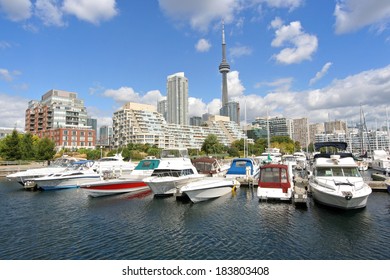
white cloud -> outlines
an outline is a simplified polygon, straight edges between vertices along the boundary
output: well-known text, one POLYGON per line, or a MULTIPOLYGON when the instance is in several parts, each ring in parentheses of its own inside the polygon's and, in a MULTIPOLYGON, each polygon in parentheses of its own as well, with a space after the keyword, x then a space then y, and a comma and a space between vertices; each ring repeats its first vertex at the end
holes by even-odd
POLYGON ((62 6, 63 11, 67 13, 75 16, 81 20, 87 21, 97 25, 101 21, 109 20, 110 19, 117 15, 118 12, 116 6, 116 0, 64 0, 63 7, 62 6))
POLYGON ((255 86, 255 88, 259 88, 263 86, 265 86, 272 87, 274 91, 279 91, 284 92, 289 91, 294 80, 292 77, 289 77, 285 78, 280 78, 275 80, 271 82, 265 82, 257 83, 255 86))
POLYGON ((13 127, 20 128, 24 130, 25 120, 25 111, 27 107, 29 100, 16 96, 5 94, 0 93, 0 127, 13 128, 13 127), (12 104, 12 106, 9 105, 12 104))
POLYGON ((320 71, 316 73, 315 77, 310 80, 309 83, 311 85, 315 83, 323 77, 328 71, 332 64, 331 62, 327 62, 320 71))
POLYGON ((242 84, 241 80, 239 78, 239 72, 237 71, 232 71, 227 74, 228 94, 230 98, 230 99, 234 100, 238 98, 243 95, 245 88, 242 84))
POLYGON ((251 55, 253 50, 249 47, 247 46, 243 46, 239 45, 241 46, 235 46, 229 49, 230 57, 231 55, 232 59, 247 55, 251 55))
POLYGON ((334 14, 336 22, 335 23, 335 33, 340 34, 355 31, 366 26, 375 25, 380 29, 383 25, 383 23, 390 23, 390 1, 384 0, 339 0, 335 7, 334 14))
POLYGON ((30 0, 0 0, 0 13, 5 13, 6 17, 13 21, 22 21, 30 18, 32 14, 32 5, 30 0))
POLYGON ((231 22, 235 13, 239 8, 241 4, 241 0, 212 0, 214 1, 206 0, 189 1, 177 0, 159 0, 160 8, 164 11, 166 15, 176 20, 181 20, 188 21, 193 29, 203 31, 207 30, 209 25, 212 21, 224 19, 226 23, 231 22))
POLYGON ((268 6, 278 8, 288 8, 291 10, 292 10, 302 5, 303 1, 304 0, 264 0, 264 2, 266 2, 268 6))
POLYGON ((11 44, 9 42, 5 41, 0 41, 0 49, 6 49, 11 47, 11 44))
MULTIPOLYGON (((6 15, 6 17, 13 21, 21 21, 29 19, 36 15, 43 23, 44 25, 51 26, 65 26, 64 17, 66 15, 76 16, 80 20, 89 22, 94 24, 98 24, 102 21, 106 21, 116 16, 118 12, 116 5, 116 0, 38 0, 34 1, 30 0, 0 0, 0 12, 6 15)), ((36 27, 30 24, 27 24, 28 29, 36 30, 36 27)))
POLYGON ((63 18, 63 14, 60 8, 56 4, 58 3, 54 0, 37 0, 35 4, 35 8, 36 14, 42 21, 44 25, 51 26, 64 26, 63 18))
POLYGON ((211 47, 211 45, 208 40, 202 38, 202 39, 199 40, 195 46, 195 47, 198 52, 205 52, 209 51, 209 50, 211 47))
POLYGON ((19 71, 14 71, 10 72, 10 71, 6 69, 1 69, 0 67, 0 79, 4 80, 8 82, 9 82, 13 81, 16 76, 21 74, 20 73, 19 71))
POLYGON ((142 95, 134 91, 134 89, 130 87, 122 87, 118 89, 108 89, 104 91, 103 96, 111 98, 117 103, 121 106, 128 102, 144 103, 156 106, 158 101, 160 101, 163 97, 160 92, 159 90, 153 90, 149 91, 144 95, 142 95))
POLYGON ((276 29, 275 33, 275 37, 270 46, 277 47, 291 46, 283 49, 277 54, 273 56, 277 61, 284 64, 288 64, 299 63, 305 60, 310 60, 312 56, 316 51, 318 46, 318 40, 316 36, 305 33, 302 30, 301 22, 297 21, 292 22, 288 25, 282 25, 281 20, 277 18, 271 22, 271 26, 276 29))

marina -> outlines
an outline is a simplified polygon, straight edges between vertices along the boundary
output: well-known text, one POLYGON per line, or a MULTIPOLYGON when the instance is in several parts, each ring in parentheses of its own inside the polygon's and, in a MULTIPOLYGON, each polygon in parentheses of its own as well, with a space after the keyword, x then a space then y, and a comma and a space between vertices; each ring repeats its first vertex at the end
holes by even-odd
MULTIPOLYGON (((0 260, 27 260, 31 259, 48 260, 95 260, 99 259, 116 260, 127 259, 131 260, 142 259, 168 260, 179 259, 211 259, 318 260, 390 260, 388 245, 390 238, 390 198, 388 193, 383 191, 372 191, 365 208, 347 211, 329 208, 316 203, 309 196, 305 202, 307 207, 297 207, 292 203, 259 202, 255 187, 242 187, 231 193, 215 199, 194 204, 184 201, 179 201, 174 197, 156 198, 150 190, 98 198, 92 198, 80 189, 69 189, 50 192, 40 191, 35 192, 25 191, 17 182, 10 182, 2 178, 0 182, 0 214, 2 222, 2 233, 0 239, 0 260)), ((303 179, 299 186, 306 184, 303 179)))

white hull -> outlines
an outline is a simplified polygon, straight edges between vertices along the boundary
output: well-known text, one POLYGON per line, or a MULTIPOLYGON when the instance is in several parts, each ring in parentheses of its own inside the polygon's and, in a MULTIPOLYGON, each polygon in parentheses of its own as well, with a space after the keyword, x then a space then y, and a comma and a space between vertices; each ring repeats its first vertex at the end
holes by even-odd
POLYGON ((340 188, 340 190, 333 190, 319 186, 319 185, 310 183, 310 189, 314 200, 322 204, 332 207, 344 209, 354 209, 363 208, 367 205, 367 200, 372 191, 369 186, 363 187, 361 190, 355 191, 351 188, 340 188))
POLYGON ((170 176, 160 177, 151 177, 144 180, 144 181, 149 187, 155 196, 163 196, 172 195, 176 194, 178 189, 184 185, 192 181, 197 180, 198 180, 205 177, 204 175, 203 175, 196 174, 192 175, 177 177, 170 176))
POLYGON ((35 180, 35 184, 36 183, 38 188, 45 190, 67 189, 68 188, 78 188, 80 185, 95 181, 99 179, 100 175, 97 174, 95 175, 92 174, 87 176, 82 176, 71 178, 67 178, 47 179, 39 178, 35 180))
POLYGON ((287 193, 283 193, 283 190, 278 188, 268 188, 258 187, 257 191, 257 195, 260 200, 269 200, 267 199, 275 200, 288 201, 292 199, 292 188, 288 189, 287 193))
POLYGON ((100 180, 79 185, 81 186, 79 187, 89 195, 89 196, 94 197, 106 196, 131 192, 135 192, 148 189, 150 188, 143 182, 144 176, 134 176, 127 178, 120 178, 104 180, 100 180))
POLYGON ((215 178, 207 178, 202 180, 190 183, 182 187, 180 190, 181 193, 187 195, 192 202, 195 203, 203 201, 220 197, 228 194, 232 192, 232 190, 240 186, 240 183, 236 180, 232 179, 228 180, 229 179, 215 178))
POLYGON ((83 188, 83 189, 89 196, 94 197, 100 197, 105 196, 116 195, 126 193, 136 192, 149 189, 148 185, 143 187, 135 187, 124 189, 126 188, 109 190, 100 189, 102 190, 97 189, 93 189, 83 188))

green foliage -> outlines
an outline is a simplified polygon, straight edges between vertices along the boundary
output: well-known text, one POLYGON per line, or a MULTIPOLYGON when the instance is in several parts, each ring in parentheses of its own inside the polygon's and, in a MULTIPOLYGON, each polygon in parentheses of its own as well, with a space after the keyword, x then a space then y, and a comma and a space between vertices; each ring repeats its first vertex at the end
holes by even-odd
POLYGON ((8 135, 2 140, 1 151, 0 151, 3 158, 7 160, 18 160, 22 159, 22 154, 20 146, 20 140, 18 132, 14 129, 11 135, 8 135))
POLYGON ((36 159, 43 160, 48 160, 52 159, 56 152, 55 149, 55 142, 46 137, 43 138, 39 140, 36 151, 36 159))
POLYGON ((216 135, 212 134, 211 134, 207 136, 201 148, 201 150, 205 152, 207 155, 212 154, 218 154, 224 151, 224 147, 219 141, 216 135))
POLYGON ((33 135, 31 133, 27 133, 22 136, 20 144, 20 149, 22 158, 27 160, 31 160, 35 158, 35 152, 36 154, 35 148, 38 142, 34 141, 33 135))

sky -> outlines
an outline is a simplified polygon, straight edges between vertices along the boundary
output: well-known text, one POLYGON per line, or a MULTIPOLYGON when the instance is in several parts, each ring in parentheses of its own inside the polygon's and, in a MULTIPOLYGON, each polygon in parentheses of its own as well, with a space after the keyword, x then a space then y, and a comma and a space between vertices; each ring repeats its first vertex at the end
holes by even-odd
POLYGON ((220 114, 222 77, 218 70, 222 57, 222 21, 225 27, 227 58, 231 70, 228 74, 229 99, 240 102, 242 123, 250 123, 257 117, 309 118, 309 123, 341 120, 353 125, 359 123, 362 107, 368 128, 374 129, 386 126, 390 112, 390 0, 185 0, 0 0, 0 127, 24 128, 24 116, 30 100, 41 100, 42 95, 52 89, 76 92, 86 107, 89 116, 98 120, 98 127, 112 124, 112 114, 129 101, 154 105, 165 97, 167 76, 183 71, 189 82, 189 116, 200 116, 204 113, 220 114))

